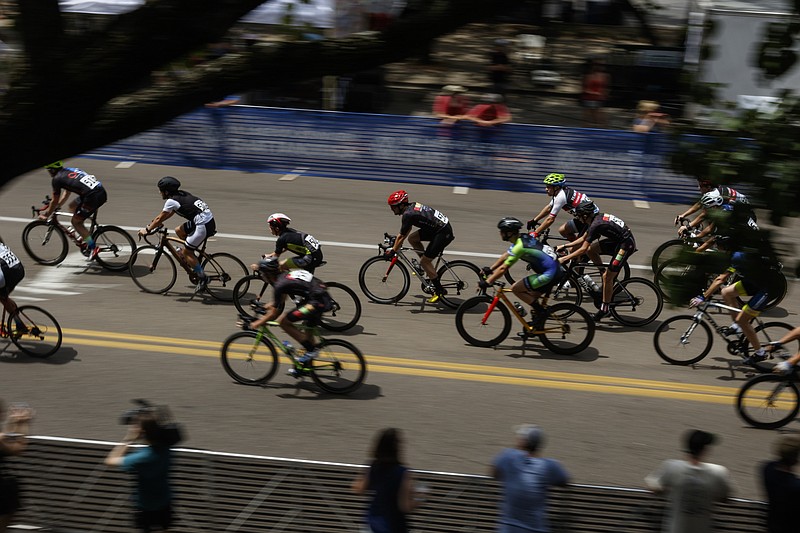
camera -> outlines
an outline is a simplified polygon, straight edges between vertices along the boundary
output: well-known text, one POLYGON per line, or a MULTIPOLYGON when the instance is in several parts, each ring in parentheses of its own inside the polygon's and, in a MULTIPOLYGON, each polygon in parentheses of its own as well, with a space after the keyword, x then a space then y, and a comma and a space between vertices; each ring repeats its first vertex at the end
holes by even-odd
POLYGON ((167 406, 157 406, 144 399, 135 399, 131 401, 138 406, 123 412, 120 417, 120 424, 125 425, 129 425, 136 422, 144 415, 151 417, 156 423, 156 428, 154 434, 148 436, 154 441, 154 444, 170 447, 180 443, 183 439, 183 433, 181 427, 172 418, 171 413, 167 406))

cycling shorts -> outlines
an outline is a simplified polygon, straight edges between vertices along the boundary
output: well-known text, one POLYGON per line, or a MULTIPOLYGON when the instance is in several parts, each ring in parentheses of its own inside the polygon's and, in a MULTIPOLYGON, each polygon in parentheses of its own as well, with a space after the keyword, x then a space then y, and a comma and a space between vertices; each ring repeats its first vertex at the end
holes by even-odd
POLYGON ((585 231, 588 226, 576 218, 574 218, 564 224, 568 232, 577 235, 581 235, 585 231))
POLYGON ((523 283, 526 289, 530 291, 542 293, 549 292, 556 284, 561 282, 566 274, 566 271, 562 268, 559 269, 555 276, 550 277, 540 274, 533 274, 522 279, 523 283))
POLYGON ((24 278, 25 274, 23 265, 20 263, 15 266, 10 268, 4 268, 0 269, 0 296, 7 298, 16 286, 24 278))
POLYGON ((187 248, 194 250, 200 247, 206 239, 216 234, 216 228, 215 221, 213 218, 204 224, 197 225, 192 221, 186 221, 182 226, 183 230, 187 236, 185 241, 187 248))
POLYGON ((618 242, 606 239, 600 242, 599 246, 601 254, 611 256, 611 260, 608 269, 612 272, 619 272, 623 265, 636 250, 635 240, 631 237, 618 242))
POLYGON ((440 255, 444 250, 454 239, 454 237, 451 224, 448 223, 438 231, 435 232, 429 229, 419 229, 419 236, 421 241, 430 241, 424 252, 424 256, 430 259, 434 259, 440 255))
POLYGON ((316 267, 322 263, 322 254, 313 253, 315 254, 309 254, 302 256, 298 256, 287 258, 285 263, 289 270, 298 269, 303 269, 313 274, 316 267))
POLYGON ((319 325, 322 314, 332 308, 332 302, 329 296, 324 295, 305 302, 294 310, 287 314, 287 320, 292 323, 302 321, 308 326, 313 327, 319 325))
POLYGON ((101 187, 84 196, 81 196, 76 199, 76 204, 75 215, 83 219, 88 218, 100 207, 107 202, 107 194, 105 189, 101 187))
POLYGON ((769 300, 769 294, 767 290, 756 286, 745 279, 737 281, 734 285, 734 289, 740 297, 751 297, 742 310, 750 316, 758 316, 765 307, 769 300))

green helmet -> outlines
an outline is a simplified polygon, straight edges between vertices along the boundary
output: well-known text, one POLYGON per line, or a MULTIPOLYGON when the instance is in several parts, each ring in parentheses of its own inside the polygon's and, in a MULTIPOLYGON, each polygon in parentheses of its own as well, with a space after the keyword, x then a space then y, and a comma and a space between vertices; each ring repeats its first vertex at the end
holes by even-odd
POLYGON ((65 167, 64 166, 63 161, 56 161, 52 163, 45 166, 44 168, 48 170, 57 170, 65 167))
POLYGON ((566 180, 564 175, 559 173, 550 173, 544 178, 543 183, 546 185, 562 186, 566 184, 566 180))

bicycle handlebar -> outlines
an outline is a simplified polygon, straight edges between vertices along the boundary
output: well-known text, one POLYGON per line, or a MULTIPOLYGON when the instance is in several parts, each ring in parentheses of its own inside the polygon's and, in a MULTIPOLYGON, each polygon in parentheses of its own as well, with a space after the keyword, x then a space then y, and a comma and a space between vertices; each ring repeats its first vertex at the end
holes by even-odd
POLYGON ((47 209, 52 201, 51 197, 47 194, 45 198, 42 202, 43 205, 41 207, 31 206, 32 212, 32 216, 35 217, 39 215, 43 211, 47 209))

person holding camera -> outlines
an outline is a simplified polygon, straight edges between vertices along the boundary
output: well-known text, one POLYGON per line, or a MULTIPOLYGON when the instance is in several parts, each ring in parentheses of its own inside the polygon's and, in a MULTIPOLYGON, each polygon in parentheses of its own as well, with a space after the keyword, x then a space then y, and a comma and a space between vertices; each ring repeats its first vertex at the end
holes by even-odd
POLYGON ((660 132, 661 128, 668 126, 670 123, 670 119, 669 115, 660 111, 660 106, 658 102, 646 100, 643 100, 638 102, 637 111, 637 115, 633 122, 632 128, 634 132, 645 133, 653 133, 660 132))
POLYGON ((142 409, 136 414, 125 417, 129 423, 127 432, 122 442, 114 447, 104 461, 107 466, 114 466, 135 474, 137 483, 134 498, 134 518, 137 528, 144 533, 157 532, 167 532, 173 521, 173 513, 172 504, 173 496, 169 478, 172 461, 170 446, 175 442, 161 425, 155 413, 146 409, 142 409), (138 441, 142 441, 147 445, 131 451, 130 445, 138 441))
MULTIPOLYGON (((26 436, 29 431, 29 426, 34 414, 30 408, 23 404, 12 404, 8 411, 8 416, 5 422, 5 428, 0 427, 0 533, 5 533, 14 515, 20 509, 20 492, 17 479, 4 469, 5 458, 22 454, 28 446, 26 436)), ((2 400, 0 400, 0 420, 4 420, 5 410, 2 400)))

